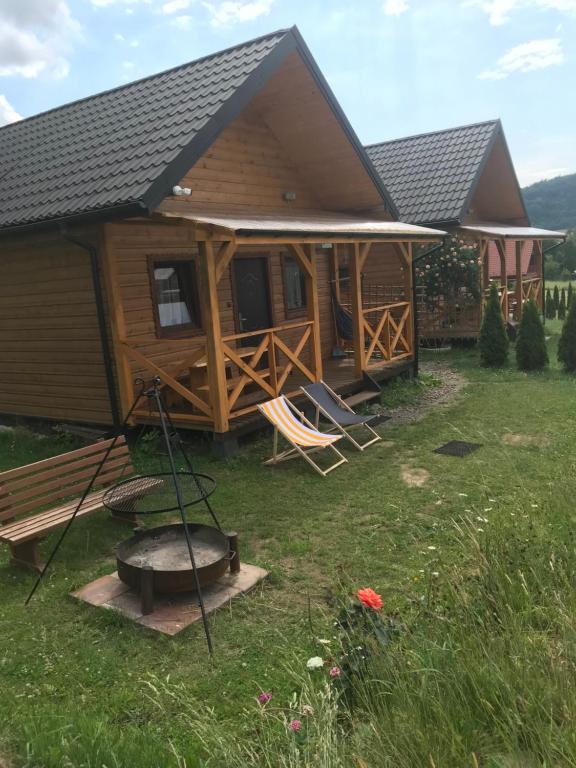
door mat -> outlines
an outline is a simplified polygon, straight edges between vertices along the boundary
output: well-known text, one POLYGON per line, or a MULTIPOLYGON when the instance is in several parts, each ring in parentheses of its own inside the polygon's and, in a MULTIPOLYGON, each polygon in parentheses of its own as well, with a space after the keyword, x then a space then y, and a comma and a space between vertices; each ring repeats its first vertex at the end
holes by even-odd
POLYGON ((455 440, 447 443, 433 450, 433 452, 439 454, 459 457, 463 457, 475 451, 483 445, 481 444, 455 440))

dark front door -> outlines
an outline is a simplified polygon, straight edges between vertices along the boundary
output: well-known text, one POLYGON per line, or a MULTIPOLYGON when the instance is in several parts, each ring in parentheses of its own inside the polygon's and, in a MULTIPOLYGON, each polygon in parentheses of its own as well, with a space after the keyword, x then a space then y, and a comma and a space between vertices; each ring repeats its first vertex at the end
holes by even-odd
MULTIPOLYGON (((271 319, 267 259, 263 257, 242 257, 233 260, 233 265, 237 315, 236 322, 238 331, 242 333, 255 331, 271 327, 272 323, 271 319)), ((254 346, 257 339, 252 337, 239 342, 245 346, 254 346)))

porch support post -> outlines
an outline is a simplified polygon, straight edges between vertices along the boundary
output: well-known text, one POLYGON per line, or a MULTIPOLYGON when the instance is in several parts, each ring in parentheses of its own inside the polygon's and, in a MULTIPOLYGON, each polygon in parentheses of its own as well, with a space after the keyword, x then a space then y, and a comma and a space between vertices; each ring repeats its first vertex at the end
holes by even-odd
POLYGON ((308 244, 308 254, 310 266, 310 273, 306 273, 306 290, 308 313, 308 319, 313 322, 312 333, 312 348, 313 370, 317 381, 322 381, 323 375, 319 304, 318 289, 316 247, 314 244, 308 244))
POLYGON ((533 247, 535 251, 535 263, 536 273, 540 280, 540 286, 538 298, 538 304, 542 313, 544 312, 544 289, 545 291, 544 276, 543 251, 543 244, 542 240, 533 240, 533 247))
POLYGON ((523 300, 522 281, 522 251, 523 241, 517 240, 515 243, 515 262, 516 284, 516 309, 515 318, 518 322, 521 320, 523 308, 522 307, 523 300))
POLYGON ((481 273, 480 278, 481 284, 482 298, 483 304, 485 300, 485 291, 489 289, 490 283, 489 249, 489 241, 479 238, 479 254, 481 262, 481 273))
POLYGON ((413 272, 412 268, 413 254, 413 246, 412 242, 405 243, 406 255, 406 262, 404 266, 404 282, 405 300, 410 303, 410 309, 407 323, 408 327, 408 337, 412 353, 414 354, 416 342, 415 337, 415 314, 417 310, 416 305, 413 282, 413 272))
POLYGON ((505 242, 500 239, 495 239, 495 243, 500 257, 501 271, 501 278, 500 278, 502 294, 501 306, 505 324, 508 322, 508 291, 507 270, 505 246, 505 242))
POLYGON ((365 365, 364 336, 364 319, 362 303, 361 284, 361 266, 362 264, 360 242, 354 242, 350 262, 350 286, 353 332, 355 373, 358 378, 362 377, 365 365))
POLYGON ((217 287, 216 260, 213 242, 207 241, 199 243, 200 255, 200 270, 202 282, 201 294, 202 298, 203 319, 206 329, 207 374, 214 427, 215 432, 221 433, 227 432, 229 428, 228 397, 224 353, 222 347, 221 329, 217 287))

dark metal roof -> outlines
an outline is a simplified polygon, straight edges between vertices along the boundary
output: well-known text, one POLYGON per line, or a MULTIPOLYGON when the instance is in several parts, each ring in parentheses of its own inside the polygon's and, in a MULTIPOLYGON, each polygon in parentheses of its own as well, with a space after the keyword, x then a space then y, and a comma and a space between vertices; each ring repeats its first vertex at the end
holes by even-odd
POLYGON ((492 145, 501 129, 500 120, 494 120, 435 132, 417 135, 368 146, 366 150, 394 201, 403 221, 422 224, 443 223, 459 223, 462 219, 492 145))
POLYGON ((390 211, 396 213, 391 199, 298 32, 295 28, 276 32, 147 78, 83 99, 0 128, 0 230, 95 215, 144 213, 156 207, 210 145, 221 131, 246 105, 290 52, 297 50, 306 62, 390 211))

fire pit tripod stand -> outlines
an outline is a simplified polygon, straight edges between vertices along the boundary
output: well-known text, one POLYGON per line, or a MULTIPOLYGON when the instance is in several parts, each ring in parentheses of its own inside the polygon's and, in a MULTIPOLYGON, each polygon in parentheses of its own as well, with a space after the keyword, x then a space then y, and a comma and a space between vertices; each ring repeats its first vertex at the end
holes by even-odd
MULTIPOLYGON (((141 397, 147 397, 157 412, 170 471, 132 478, 120 482, 108 489, 103 498, 103 505, 114 512, 147 515, 178 512, 181 522, 137 532, 135 536, 120 544, 117 550, 118 576, 123 582, 141 592, 142 614, 150 613, 153 609, 155 593, 195 592, 202 617, 208 649, 212 656, 213 649, 203 596, 202 589, 222 576, 228 568, 234 573, 240 570, 236 533, 224 533, 209 500, 216 487, 214 479, 208 475, 195 472, 191 462, 164 406, 160 390, 161 380, 156 377, 151 388, 142 390, 125 419, 124 428, 141 397), (201 504, 205 506, 216 527, 188 522, 186 510, 201 504), (177 470, 174 447, 180 451, 185 467, 177 470)), ((114 440, 92 478, 26 601, 30 600, 51 563, 84 500, 96 481, 108 456, 115 444, 114 440)), ((123 432, 121 427, 116 438, 123 432)))

